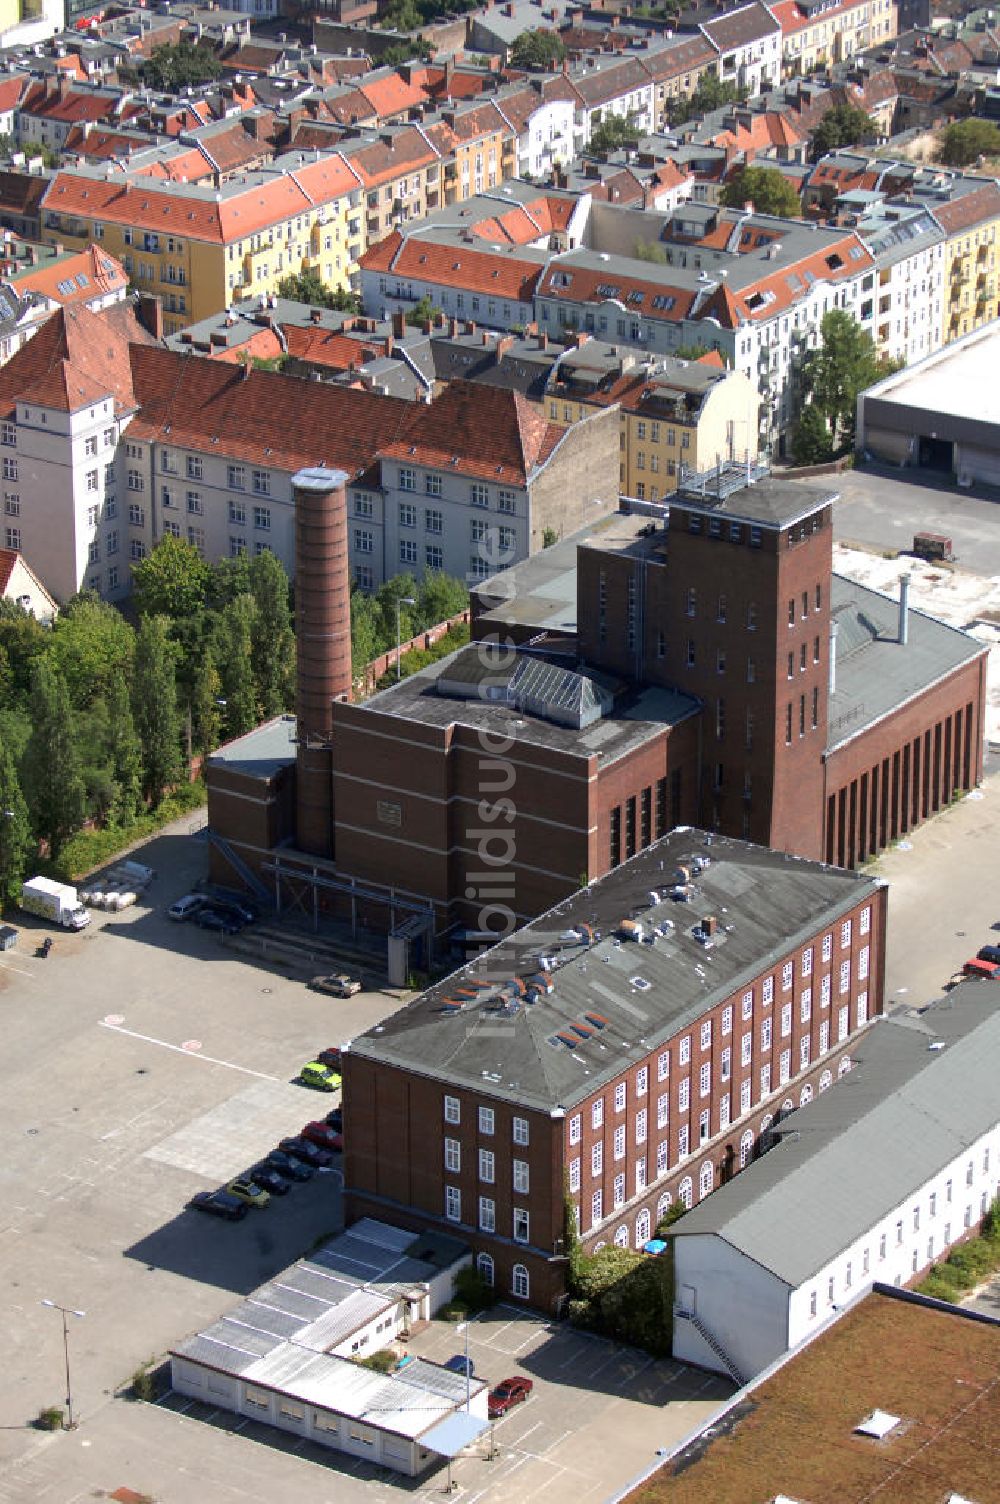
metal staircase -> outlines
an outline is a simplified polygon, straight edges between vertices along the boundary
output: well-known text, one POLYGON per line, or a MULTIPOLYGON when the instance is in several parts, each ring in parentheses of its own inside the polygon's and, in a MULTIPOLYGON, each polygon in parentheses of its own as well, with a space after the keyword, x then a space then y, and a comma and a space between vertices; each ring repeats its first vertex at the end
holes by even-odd
POLYGON ((740 1370, 713 1334, 694 1312, 678 1308, 676 1315, 689 1322, 719 1359, 736 1384, 742 1389, 748 1383, 748 1379, 740 1370))
POLYGON ((274 896, 242 859, 228 841, 207 827, 208 841, 225 859, 250 893, 264 905, 270 908, 274 906, 274 896))

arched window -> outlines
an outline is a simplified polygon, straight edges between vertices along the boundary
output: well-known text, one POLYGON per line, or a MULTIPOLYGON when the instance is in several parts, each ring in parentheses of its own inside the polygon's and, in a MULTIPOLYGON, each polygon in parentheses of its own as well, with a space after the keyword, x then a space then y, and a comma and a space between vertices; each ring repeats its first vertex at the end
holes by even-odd
POLYGON ((740 1141, 739 1161, 741 1169, 745 1168, 752 1158, 753 1154, 754 1140, 752 1130, 747 1129, 743 1134, 740 1141))
POLYGON ((514 1296, 527 1299, 529 1295, 530 1283, 528 1269, 522 1264, 518 1263, 513 1266, 511 1289, 514 1296))
POLYGON ((640 1250, 650 1238, 650 1213, 648 1209, 642 1209, 637 1216, 635 1224, 635 1240, 636 1248, 640 1250))
POLYGON ((840 1061, 838 1067, 838 1077, 841 1077, 850 1071, 852 1067, 852 1063, 849 1056, 845 1055, 840 1061))
POLYGON ((672 1197, 669 1192, 665 1192, 660 1197, 657 1204, 657 1222, 659 1223, 666 1215, 672 1203, 672 1197))
POLYGON ((690 1176, 684 1178, 679 1187, 678 1194, 678 1198, 682 1202, 686 1209, 690 1209, 693 1201, 693 1183, 690 1176))
POLYGON ((800 1093, 799 1106, 804 1106, 813 1099, 813 1089, 810 1083, 806 1083, 802 1088, 800 1093))
POLYGON ((714 1169, 711 1161, 706 1160, 701 1167, 699 1177, 699 1199, 702 1199, 712 1192, 714 1181, 714 1169))
POLYGON ((604 1249, 607 1245, 605 1241, 601 1240, 594 1245, 594 1252, 596 1253, 604 1249))
POLYGON ((824 1070, 819 1078, 818 1089, 820 1093, 824 1092, 832 1083, 833 1078, 832 1073, 828 1070, 824 1070))
POLYGON ((480 1253, 477 1257, 476 1266, 479 1274, 485 1285, 491 1288, 494 1286, 495 1278, 494 1259, 487 1253, 480 1253))
POLYGON ((628 1230, 627 1226, 623 1225, 616 1230, 614 1237, 614 1243, 616 1247, 624 1248, 628 1248, 628 1230))
POLYGON ((790 1099, 786 1099, 781 1106, 779 1117, 779 1121, 787 1116, 794 1111, 794 1102, 790 1099))

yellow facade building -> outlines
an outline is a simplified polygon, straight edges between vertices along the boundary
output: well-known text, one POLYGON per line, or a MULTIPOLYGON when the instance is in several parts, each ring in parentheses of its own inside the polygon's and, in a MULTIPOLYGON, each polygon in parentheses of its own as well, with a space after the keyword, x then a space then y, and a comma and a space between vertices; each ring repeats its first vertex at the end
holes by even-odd
POLYGON ((993 179, 977 179, 974 187, 946 203, 933 206, 934 216, 946 235, 944 251, 943 343, 949 343, 998 317, 1000 292, 1000 188, 993 179))

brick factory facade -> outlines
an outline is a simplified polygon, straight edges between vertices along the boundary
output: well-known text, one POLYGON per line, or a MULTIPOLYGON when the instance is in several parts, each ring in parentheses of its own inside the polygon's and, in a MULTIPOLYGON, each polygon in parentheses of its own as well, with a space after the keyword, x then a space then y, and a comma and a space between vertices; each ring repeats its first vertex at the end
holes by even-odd
POLYGON ((609 1242, 640 1249, 674 1199, 694 1205, 750 1162, 772 1122, 804 1103, 848 1069, 857 1034, 882 1010, 886 888, 874 880, 699 831, 680 829, 550 911, 353 1043, 345 1059, 344 1098, 352 1129, 344 1155, 347 1216, 375 1215, 416 1228, 448 1228, 468 1240, 483 1274, 506 1296, 552 1310, 565 1290, 564 1184, 575 1206, 583 1248, 590 1252, 609 1242))

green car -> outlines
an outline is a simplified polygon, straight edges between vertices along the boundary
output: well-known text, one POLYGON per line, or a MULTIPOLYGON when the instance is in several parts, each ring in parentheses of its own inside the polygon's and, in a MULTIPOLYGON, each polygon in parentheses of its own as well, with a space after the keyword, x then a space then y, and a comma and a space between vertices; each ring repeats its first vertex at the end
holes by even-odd
POLYGON ((341 1075, 316 1060, 304 1065, 300 1072, 300 1079, 306 1085, 317 1089, 331 1092, 337 1090, 341 1087, 341 1075))
POLYGON ((268 1205, 270 1198, 270 1193, 251 1180, 244 1177, 235 1179, 225 1186, 226 1193, 247 1205, 262 1208, 268 1205))

